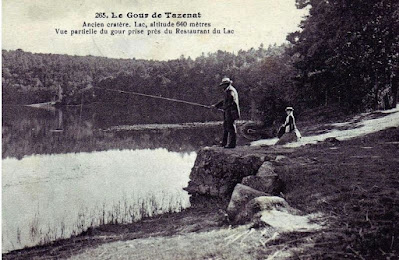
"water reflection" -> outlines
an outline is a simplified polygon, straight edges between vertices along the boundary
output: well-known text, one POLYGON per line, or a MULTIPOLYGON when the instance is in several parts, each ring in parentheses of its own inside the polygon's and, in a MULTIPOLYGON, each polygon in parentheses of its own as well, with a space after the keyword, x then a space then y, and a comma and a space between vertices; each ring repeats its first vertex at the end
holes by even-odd
POLYGON ((174 106, 167 104, 152 104, 149 109, 134 104, 123 109, 115 105, 110 106, 100 105, 80 106, 57 109, 44 109, 16 106, 3 106, 2 144, 3 150, 2 156, 3 234, 3 252, 43 243, 81 233, 89 227, 107 223, 119 223, 132 222, 144 216, 177 210, 189 206, 188 194, 181 188, 187 185, 190 171, 196 156, 195 151, 201 146, 217 143, 221 130, 219 126, 183 129, 176 128, 136 130, 102 131, 113 126, 139 124, 176 123, 220 119, 220 115, 190 107, 183 108, 184 113, 175 113, 174 106))
POLYGON ((3 142, 2 158, 11 157, 21 158, 26 155, 37 154, 46 154, 99 151, 113 149, 153 149, 161 147, 166 148, 171 151, 195 151, 201 146, 214 144, 218 142, 220 134, 220 126, 186 129, 172 129, 156 130, 105 132, 101 130, 117 125, 148 124, 156 123, 162 118, 166 119, 165 123, 177 123, 186 122, 192 119, 198 118, 205 122, 207 116, 212 119, 216 115, 197 112, 198 116, 193 113, 191 117, 183 116, 167 117, 157 110, 158 118, 154 112, 150 112, 136 111, 143 120, 139 122, 136 112, 127 117, 126 110, 121 109, 114 113, 114 117, 110 114, 115 108, 108 108, 104 106, 96 106, 92 105, 85 107, 71 107, 60 109, 49 110, 17 106, 3 106, 3 126, 2 130, 3 142))
POLYGON ((3 160, 3 251, 7 251, 46 242, 84 232, 88 227, 108 223, 126 223, 134 221, 142 217, 165 212, 176 211, 189 206, 188 194, 181 188, 187 185, 190 170, 196 157, 195 153, 183 153, 170 152, 164 149, 154 150, 116 150, 88 153, 74 153, 51 155, 41 155, 27 156, 20 160, 9 158, 3 160))

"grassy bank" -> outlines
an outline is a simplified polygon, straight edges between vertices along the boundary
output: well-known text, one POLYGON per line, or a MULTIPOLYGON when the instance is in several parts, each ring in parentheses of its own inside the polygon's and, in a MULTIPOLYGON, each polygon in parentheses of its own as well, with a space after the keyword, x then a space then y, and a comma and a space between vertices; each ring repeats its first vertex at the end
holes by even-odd
POLYGON ((317 244, 306 257, 310 259, 337 259, 345 257, 364 259, 395 259, 399 251, 399 169, 399 128, 391 128, 373 134, 342 142, 332 140, 315 145, 300 147, 288 158, 280 163, 277 169, 285 184, 285 197, 289 204, 308 213, 318 211, 324 213, 328 218, 329 228, 324 232, 311 235, 317 244))
MULTIPOLYGON (((11 252, 3 257, 7 259, 58 258, 93 259, 131 257, 135 259, 222 259, 265 259, 269 257, 289 257, 293 259, 396 259, 399 249, 399 228, 397 222, 399 215, 399 128, 391 128, 372 134, 341 142, 333 139, 313 145, 307 145, 294 149, 290 148, 286 158, 276 162, 276 170, 285 183, 283 195, 290 205, 307 213, 321 212, 325 217, 326 226, 322 231, 310 232, 287 233, 274 237, 274 230, 266 227, 252 229, 248 226, 230 228, 224 220, 224 210, 227 205, 214 202, 201 205, 176 213, 145 219, 137 223, 121 225, 106 225, 91 229, 82 235, 43 246, 11 252)), ((265 153, 274 152, 266 147, 246 147, 241 149, 264 149, 265 153)))

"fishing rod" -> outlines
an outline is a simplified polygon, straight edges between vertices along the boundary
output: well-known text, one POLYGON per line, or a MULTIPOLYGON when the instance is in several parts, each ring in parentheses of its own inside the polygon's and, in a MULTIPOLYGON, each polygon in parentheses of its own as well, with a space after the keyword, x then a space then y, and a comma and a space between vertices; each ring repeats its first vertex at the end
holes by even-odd
MULTIPOLYGON (((136 95, 141 96, 158 99, 166 100, 174 102, 182 103, 190 105, 198 106, 206 108, 211 109, 214 107, 198 103, 182 100, 171 98, 169 98, 158 96, 147 94, 132 91, 128 91, 113 89, 107 88, 93 87, 93 88, 110 91, 121 93, 136 95)), ((222 109, 217 109, 220 110, 222 109)))

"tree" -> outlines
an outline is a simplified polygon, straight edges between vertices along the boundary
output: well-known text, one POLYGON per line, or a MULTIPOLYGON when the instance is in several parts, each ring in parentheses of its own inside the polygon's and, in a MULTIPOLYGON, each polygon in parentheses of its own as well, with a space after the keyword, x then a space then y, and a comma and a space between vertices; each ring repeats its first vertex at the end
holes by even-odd
POLYGON ((309 96, 308 104, 314 104, 321 105, 336 102, 352 110, 359 110, 367 108, 388 108, 396 106, 397 98, 398 39, 399 32, 398 5, 397 1, 385 0, 362 1, 358 0, 297 0, 298 9, 311 6, 308 17, 301 24, 302 30, 291 34, 286 38, 293 44, 291 54, 299 55, 300 59, 294 64, 301 72, 300 82, 299 86, 304 96, 309 96), (388 102, 383 102, 384 98, 388 102))

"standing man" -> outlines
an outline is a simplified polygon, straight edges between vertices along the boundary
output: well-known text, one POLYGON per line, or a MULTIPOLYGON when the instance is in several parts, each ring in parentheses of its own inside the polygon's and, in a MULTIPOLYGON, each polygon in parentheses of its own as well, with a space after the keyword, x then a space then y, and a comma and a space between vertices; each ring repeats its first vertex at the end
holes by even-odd
POLYGON ((223 109, 224 113, 224 120, 223 125, 224 129, 223 140, 221 144, 224 148, 236 148, 236 127, 235 122, 240 116, 240 112, 238 94, 236 90, 232 85, 232 81, 228 78, 223 78, 220 85, 223 89, 224 93, 224 99, 213 106, 214 108, 223 109), (228 137, 230 137, 230 140, 228 144, 228 137))

